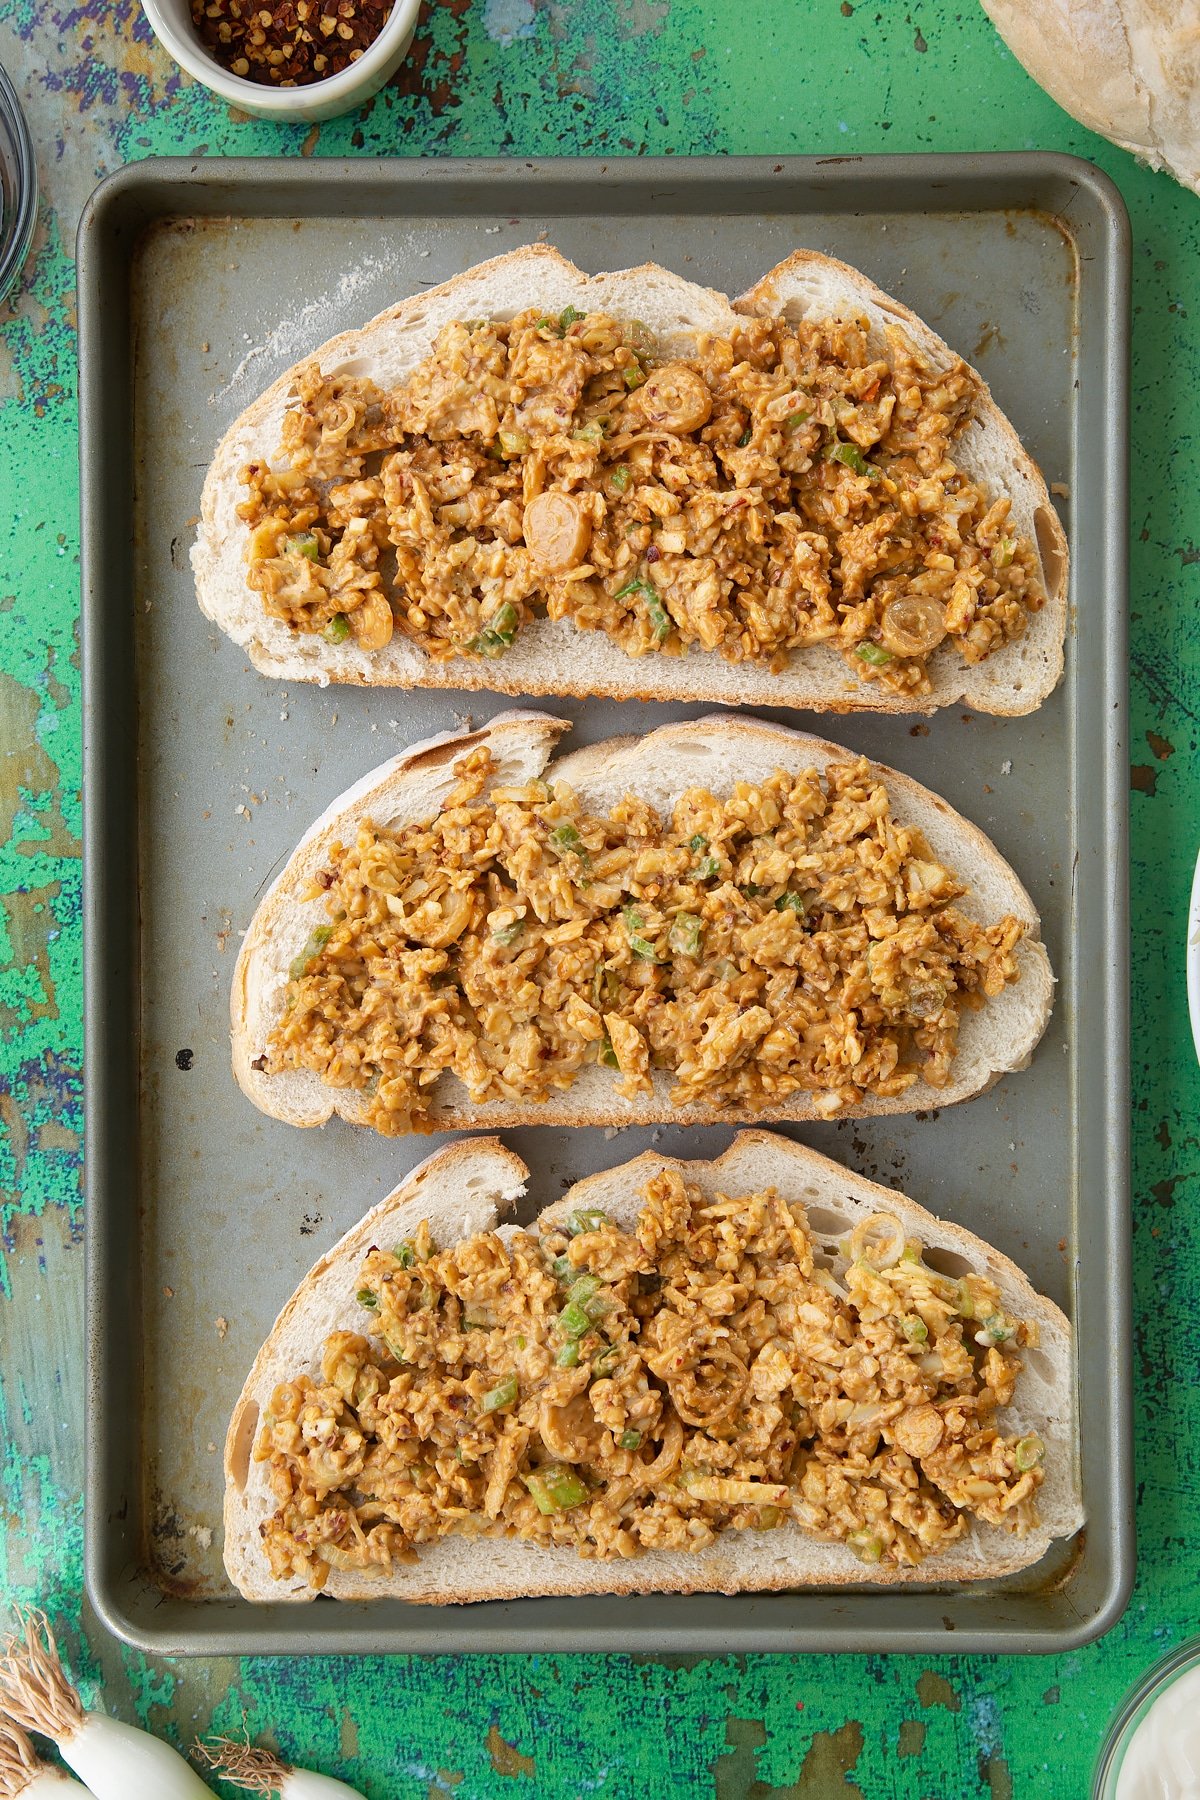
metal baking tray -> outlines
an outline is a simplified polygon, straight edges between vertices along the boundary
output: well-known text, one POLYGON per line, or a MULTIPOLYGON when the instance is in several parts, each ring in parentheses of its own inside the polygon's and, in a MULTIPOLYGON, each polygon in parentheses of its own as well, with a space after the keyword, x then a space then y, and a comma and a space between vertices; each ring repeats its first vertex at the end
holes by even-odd
MULTIPOLYGON (((1096 1636, 1120 1615, 1132 1577, 1127 1109, 1126 662, 1127 221, 1115 189, 1087 163, 1058 155, 508 163, 145 161, 107 179, 85 210, 79 237, 86 710, 87 1054, 89 1273, 87 1572, 94 1605, 116 1634, 157 1653, 450 1651, 1063 1650, 1096 1636), (253 1608, 230 1593, 220 1563, 223 1430, 242 1379, 278 1309, 313 1259, 433 1147, 428 1139, 385 1140, 338 1123, 308 1134, 262 1118, 238 1093, 228 1068, 227 993, 240 933, 278 863, 329 798, 405 742, 512 703, 494 697, 287 687, 263 678, 197 611, 187 559, 203 474, 219 434, 259 388, 325 337, 486 256, 543 237, 592 270, 653 259, 734 293, 800 243, 860 264, 977 362, 1061 494, 1074 550, 1074 608, 1065 684, 1032 718, 814 719, 785 714, 926 780, 991 833, 1034 892, 1059 980, 1056 1015, 1032 1069, 941 1115, 800 1127, 795 1135, 976 1229, 1011 1255, 1075 1317, 1087 1530, 1018 1579, 957 1589, 526 1601, 437 1609, 390 1604, 253 1608)), ((729 1140, 727 1130, 543 1131, 511 1134, 532 1169, 531 1210, 576 1177, 647 1148, 712 1156, 729 1140)), ((569 702, 576 743, 696 714, 695 707, 569 702)))

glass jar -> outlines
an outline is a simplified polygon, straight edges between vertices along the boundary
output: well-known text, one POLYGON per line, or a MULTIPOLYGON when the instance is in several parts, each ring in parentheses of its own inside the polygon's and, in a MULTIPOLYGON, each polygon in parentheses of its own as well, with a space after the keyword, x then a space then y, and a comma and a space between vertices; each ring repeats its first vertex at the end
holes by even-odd
POLYGON ((1151 1668, 1127 1696, 1109 1731, 1098 1762, 1092 1790, 1093 1800, 1116 1800, 1121 1767, 1134 1736, 1153 1704, 1179 1679, 1200 1666, 1200 1639, 1192 1638, 1151 1668))

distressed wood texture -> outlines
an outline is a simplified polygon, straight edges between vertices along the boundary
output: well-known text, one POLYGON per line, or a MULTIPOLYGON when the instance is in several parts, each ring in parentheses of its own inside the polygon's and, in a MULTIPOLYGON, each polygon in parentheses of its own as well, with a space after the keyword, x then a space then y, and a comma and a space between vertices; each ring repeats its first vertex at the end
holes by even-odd
POLYGON ((0 313, 0 1289, 0 1499, 8 1530, 0 1597, 37 1599, 55 1615, 87 1696, 186 1744, 200 1730, 249 1728, 297 1759, 348 1777, 375 1800, 429 1797, 690 1795, 941 1800, 1084 1794, 1108 1720, 1128 1686, 1153 1660, 1194 1630, 1198 1526, 1189 1446, 1200 1431, 1194 1331, 1200 1324, 1198 1083, 1184 1001, 1183 927, 1200 810, 1200 669, 1193 648, 1200 589, 1195 457, 1200 439, 1200 362, 1193 319, 1200 308, 1200 200, 1074 126, 1022 73, 973 2, 807 0, 448 0, 425 11, 409 62, 391 87, 359 114, 318 127, 270 127, 234 114, 180 77, 153 42, 134 0, 9 0, 0 11, 0 57, 22 94, 38 143, 43 205, 25 286, 0 313), (102 173, 143 154, 377 155, 959 150, 1037 146, 1085 154, 1117 178, 1134 225, 1133 654, 1134 1108, 1140 1579, 1126 1618, 1101 1644, 1058 1660, 712 1659, 685 1666, 625 1657, 157 1665, 107 1642, 81 1602, 81 1120, 80 729, 73 238, 82 200, 102 173))

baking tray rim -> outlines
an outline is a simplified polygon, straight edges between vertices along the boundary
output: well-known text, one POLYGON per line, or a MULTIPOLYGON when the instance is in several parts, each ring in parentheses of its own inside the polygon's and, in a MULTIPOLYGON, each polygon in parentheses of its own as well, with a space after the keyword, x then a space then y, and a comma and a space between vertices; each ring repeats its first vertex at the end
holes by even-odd
MULTIPOLYGON (((1021 204, 994 191, 1003 186, 1085 191, 1096 210, 1104 256, 1088 277, 1098 322, 1093 350, 1105 373, 1112 429, 1095 477, 1101 560, 1110 594, 1099 673, 1105 726, 1091 766, 1103 791, 1110 872, 1100 921, 1107 958, 1099 972, 1108 1047, 1096 1106, 1103 1115, 1104 1258, 1113 1281, 1107 1297, 1106 1437, 1111 1471, 1102 1518, 1110 1561, 1099 1598, 1073 1624, 980 1626, 942 1622, 945 1635, 892 1622, 755 1623, 756 1609, 799 1601, 895 1614, 900 1594, 803 1590, 795 1595, 695 1596, 695 1602, 734 1601, 741 1616, 718 1627, 637 1628, 619 1620, 553 1630, 554 1647, 564 1651, 629 1650, 631 1631, 648 1647, 690 1653, 764 1650, 1058 1652, 1077 1648, 1108 1631, 1125 1609, 1134 1579, 1128 1112, 1128 808, 1123 759, 1126 712, 1129 220, 1116 184, 1083 158, 1038 151, 869 157, 522 159, 375 162, 341 159, 306 165, 270 158, 150 158, 122 168, 102 181, 84 208, 78 232, 84 711, 85 987, 88 1247, 85 1562, 88 1595, 109 1630, 140 1649, 167 1654, 290 1654, 540 1650, 550 1635, 531 1620, 507 1626, 492 1610, 545 1610, 543 1600, 436 1609, 442 1629, 415 1635, 403 1627, 362 1625, 352 1606, 319 1627, 309 1608, 257 1609, 231 1598, 190 1601, 150 1589, 132 1554, 113 1556, 105 1533, 137 1502, 119 1476, 119 1436, 106 1409, 116 1339, 106 1316, 114 1263, 108 1195, 121 1193, 122 1150, 114 1116, 123 1097, 137 1111, 137 1085, 110 1055, 121 1044, 120 1019, 136 1018, 136 968, 113 960, 114 869, 137 833, 118 829, 109 779, 110 757, 130 730, 107 695, 104 621, 116 586, 106 554, 120 543, 90 483, 98 452, 111 456, 112 435, 100 436, 105 400, 121 402, 121 376, 129 374, 128 288, 115 309, 103 276, 129 263, 141 228, 162 218, 244 213, 249 218, 339 213, 326 197, 354 184, 360 217, 389 196, 430 214, 458 188, 536 178, 523 210, 552 205, 556 186, 609 178, 613 194, 640 188, 647 203, 682 209, 731 182, 778 185, 780 213, 801 210, 814 195, 836 203, 869 185, 869 212, 910 211, 914 185, 933 201, 954 183, 978 187, 981 207, 1021 204), (233 1625, 174 1622, 181 1605, 192 1615, 236 1614, 233 1625), (107 359, 101 348, 124 326, 123 358, 107 359), (239 205, 247 183, 259 188, 258 213, 239 205), (143 1605, 128 1604, 131 1574, 143 1582, 143 1605)), ((981 1590, 902 1589, 908 1600, 979 1594, 981 1590)), ((1047 1596, 1037 1591, 1010 1597, 1034 1606, 1047 1596)))

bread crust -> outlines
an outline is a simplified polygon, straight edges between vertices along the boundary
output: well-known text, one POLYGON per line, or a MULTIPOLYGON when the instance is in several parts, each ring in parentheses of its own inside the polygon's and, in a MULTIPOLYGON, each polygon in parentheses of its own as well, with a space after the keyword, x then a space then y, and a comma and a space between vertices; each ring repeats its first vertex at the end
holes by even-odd
MULTIPOLYGON (((1042 476, 983 382, 975 419, 956 448, 963 467, 1013 491, 1015 515, 1038 549, 1048 601, 1021 638, 973 667, 948 651, 931 662, 932 694, 908 697, 854 678, 837 648, 820 644, 790 651, 782 673, 694 650, 681 657, 630 657, 602 632, 581 632, 567 620, 533 619, 502 658, 434 660, 400 632, 382 652, 364 652, 352 643, 331 647, 319 635, 297 633, 267 615, 246 585, 242 553, 248 529, 237 515, 239 470, 248 460, 273 456, 298 365, 285 372, 236 419, 219 443, 204 486, 192 561, 200 609, 242 646, 260 672, 292 681, 487 691, 530 697, 556 694, 793 707, 819 711, 927 714, 952 703, 1011 717, 1033 711, 1061 679, 1067 607, 1067 542, 1042 476)), ((850 266, 815 251, 797 250, 735 302, 652 264, 590 277, 548 246, 530 245, 474 267, 312 350, 322 369, 400 380, 426 353, 442 323, 465 316, 511 317, 532 299, 551 308, 573 303, 645 318, 673 352, 686 355, 704 333, 729 332, 741 314, 799 310, 807 293, 817 314, 838 305, 866 316, 880 345, 885 324, 901 324, 939 368, 955 358, 948 345, 912 312, 850 266)))
MULTIPOLYGON (((965 1541, 915 1569, 877 1568, 869 1576, 845 1545, 822 1542, 792 1524, 769 1534, 727 1532, 702 1553, 649 1552, 628 1561, 600 1562, 514 1540, 446 1538, 419 1550, 417 1562, 387 1572, 331 1573, 326 1591, 338 1599, 402 1598, 410 1602, 444 1604, 545 1594, 765 1591, 792 1588, 941 1586, 1010 1575, 1038 1560, 1056 1538, 1071 1536, 1083 1523, 1075 1441, 1072 1328, 1058 1306, 1037 1292, 1015 1264, 973 1234, 780 1134, 754 1129, 740 1132, 725 1154, 711 1161, 684 1161, 652 1152, 583 1180, 538 1213, 533 1229, 576 1206, 602 1206, 619 1224, 632 1225, 644 1181, 662 1168, 675 1168, 709 1193, 751 1193, 769 1185, 810 1208, 810 1226, 828 1247, 834 1222, 847 1226, 878 1211, 890 1211, 929 1248, 956 1256, 997 1283, 1005 1312, 1038 1324, 1040 1349, 1026 1352, 1017 1405, 1002 1416, 1006 1430, 1039 1431, 1046 1444, 1046 1480, 1038 1500, 1043 1524, 1024 1538, 975 1525, 965 1541)), ((232 1414, 225 1447, 225 1562, 231 1581, 249 1600, 305 1602, 315 1597, 307 1583, 272 1580, 259 1547, 259 1528, 274 1508, 263 1467, 249 1460, 249 1447, 274 1386, 302 1372, 317 1373, 322 1340, 331 1330, 361 1327, 354 1297, 362 1258, 373 1242, 411 1235, 424 1216, 442 1245, 474 1230, 499 1228, 529 1174, 521 1160, 491 1137, 457 1143, 427 1159, 320 1260, 288 1301, 252 1367, 232 1414), (463 1229, 455 1233, 454 1185, 474 1183, 469 1207, 459 1206, 463 1229)))
MULTIPOLYGON (((316 1126, 337 1114, 353 1123, 365 1123, 369 1101, 355 1089, 333 1089, 305 1070, 269 1075, 254 1067, 282 1011, 290 963, 324 915, 323 901, 300 898, 334 842, 350 840, 364 816, 378 824, 429 819, 453 783, 453 765, 465 750, 487 743, 506 781, 541 776, 568 721, 531 711, 498 714, 487 726, 418 743, 363 778, 311 826, 257 909, 238 956, 231 993, 232 1062, 240 1087, 261 1111, 295 1125, 316 1126)), ((917 1112, 941 1107, 983 1092, 1004 1074, 1027 1065, 1050 1017, 1054 981, 1032 898, 984 833, 914 779, 882 765, 872 765, 887 785, 896 817, 923 830, 929 844, 972 890, 960 905, 971 916, 1011 912, 1028 926, 1017 953, 1022 979, 960 1023, 960 1050, 951 1082, 939 1090, 920 1081, 900 1096, 868 1096, 841 1117, 917 1112)), ((714 715, 633 737, 614 739, 553 759, 553 775, 575 788, 585 803, 608 807, 629 790, 664 804, 688 786, 766 777, 778 766, 796 772, 855 754, 829 741, 751 717, 714 715)), ((431 1115, 436 1129, 501 1129, 530 1124, 597 1125, 731 1123, 728 1107, 672 1104, 669 1077, 655 1076, 655 1093, 625 1100, 606 1071, 588 1066, 568 1091, 541 1103, 474 1102, 452 1076, 443 1076, 432 1091, 431 1115)), ((754 1114, 756 1120, 805 1120, 822 1116, 810 1096, 800 1093, 781 1106, 754 1114)))

